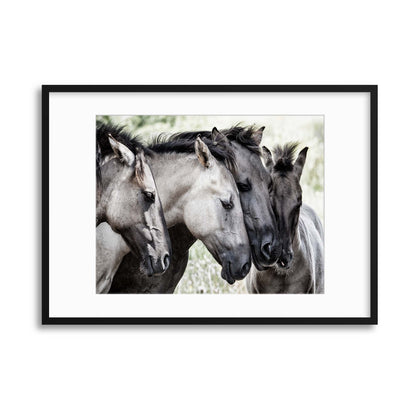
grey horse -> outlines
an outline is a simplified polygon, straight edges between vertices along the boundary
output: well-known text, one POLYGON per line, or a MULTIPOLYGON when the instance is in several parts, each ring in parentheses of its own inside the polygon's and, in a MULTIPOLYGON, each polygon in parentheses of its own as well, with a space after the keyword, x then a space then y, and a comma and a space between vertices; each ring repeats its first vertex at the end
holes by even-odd
MULTIPOLYGON (((228 129, 219 131, 215 128, 211 131, 201 131, 178 133, 171 136, 170 140, 178 145, 185 145, 195 142, 197 136, 216 151, 232 152, 235 156, 235 166, 231 169, 239 191, 239 196, 244 215, 244 220, 250 243, 253 262, 260 271, 276 262, 278 254, 277 228, 269 196, 269 188, 271 184, 271 178, 269 173, 264 167, 261 160, 261 149, 259 145, 262 139, 264 128, 234 126, 228 129)), ((128 291, 138 293, 173 293, 184 273, 188 261, 189 249, 196 239, 183 224, 168 228, 172 244, 172 260, 169 268, 161 279, 157 281, 148 279, 140 275, 137 266, 137 260, 129 254, 125 256, 116 274, 111 291, 118 292, 128 291)))
POLYGON ((299 183, 305 162, 308 149, 307 147, 301 150, 295 162, 293 162, 297 144, 292 142, 282 146, 277 146, 274 152, 275 163, 269 150, 263 146, 266 164, 271 173, 272 181, 272 202, 277 221, 281 246, 280 255, 275 265, 264 271, 260 271, 252 267, 246 281, 247 288, 250 293, 324 293, 324 266, 323 227, 317 215, 311 207, 302 204, 302 190, 299 183))
MULTIPOLYGON (((229 149, 218 148, 199 139, 183 143, 167 139, 159 140, 148 148, 149 155, 147 159, 152 168, 159 191, 168 228, 185 226, 193 237, 202 241, 216 260, 222 267, 221 275, 227 282, 232 283, 245 277, 250 269, 251 257, 250 247, 242 213, 237 187, 230 171, 235 164, 234 153, 229 149)), ((97 262, 108 261, 106 268, 116 270, 125 253, 120 247, 120 239, 105 226, 97 236, 97 262), (117 247, 119 251, 110 258, 106 256, 108 246, 117 247)), ((166 293, 158 289, 165 284, 164 275, 148 283, 146 290, 138 290, 141 279, 148 280, 146 276, 138 270, 136 261, 133 274, 127 276, 127 281, 114 282, 110 292, 149 292, 166 293)))
MULTIPOLYGON (((169 236, 160 200, 151 170, 145 159, 144 148, 138 143, 133 142, 133 138, 121 128, 110 124, 98 123, 96 133, 96 170, 97 180, 96 203, 96 226, 105 222, 116 232, 121 236, 125 244, 140 261, 139 269, 148 276, 160 274, 164 272, 170 264, 171 248, 169 236)), ((107 278, 108 273, 104 271, 97 278, 97 285, 99 292, 108 290, 111 283, 107 278)))

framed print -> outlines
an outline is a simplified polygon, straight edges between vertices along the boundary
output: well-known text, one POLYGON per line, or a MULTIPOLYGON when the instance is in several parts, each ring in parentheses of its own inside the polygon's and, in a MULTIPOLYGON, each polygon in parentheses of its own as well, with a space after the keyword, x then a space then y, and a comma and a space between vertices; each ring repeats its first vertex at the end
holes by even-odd
POLYGON ((377 85, 244 85, 44 85, 42 96, 42 324, 377 324, 377 85))

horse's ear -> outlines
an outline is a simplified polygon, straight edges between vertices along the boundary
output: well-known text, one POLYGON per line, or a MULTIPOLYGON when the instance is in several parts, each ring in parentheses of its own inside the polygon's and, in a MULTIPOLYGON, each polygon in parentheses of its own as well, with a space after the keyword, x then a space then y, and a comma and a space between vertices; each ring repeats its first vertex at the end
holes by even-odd
POLYGON ((198 137, 195 142, 195 152, 201 165, 207 168, 211 166, 212 159, 213 157, 207 145, 198 137))
POLYGON ((136 162, 135 167, 135 175, 137 180, 141 185, 143 182, 145 173, 144 170, 145 160, 144 153, 142 149, 140 149, 137 153, 135 157, 136 162))
POLYGON ((270 171, 272 170, 274 164, 273 161, 272 155, 269 149, 265 146, 263 146, 262 149, 262 156, 265 163, 266 168, 270 171))
POLYGON ((228 140, 226 136, 222 133, 215 127, 212 129, 211 138, 214 145, 223 144, 227 144, 228 142, 228 140))
POLYGON ((135 156, 133 152, 126 146, 115 139, 114 138, 111 134, 108 134, 109 141, 112 148, 114 152, 120 160, 122 162, 128 165, 129 166, 133 166, 135 160, 135 156))
POLYGON ((252 133, 252 136, 251 136, 255 143, 259 146, 261 142, 263 136, 263 132, 265 128, 264 126, 260 128, 252 133))
POLYGON ((300 152, 294 164, 294 171, 295 173, 298 177, 300 179, 303 169, 305 163, 308 150, 308 147, 304 147, 300 152))

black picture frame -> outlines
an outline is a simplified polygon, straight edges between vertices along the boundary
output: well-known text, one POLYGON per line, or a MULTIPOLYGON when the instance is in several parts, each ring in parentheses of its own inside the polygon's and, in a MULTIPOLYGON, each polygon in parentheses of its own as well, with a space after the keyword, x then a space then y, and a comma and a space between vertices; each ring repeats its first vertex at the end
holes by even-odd
POLYGON ((378 180, 378 160, 377 156, 378 148, 378 85, 42 85, 42 92, 42 303, 42 325, 128 325, 132 324, 151 325, 164 325, 168 324, 185 325, 327 325, 373 325, 378 323, 378 180), (370 316, 366 317, 258 317, 254 318, 240 317, 111 317, 51 317, 49 311, 49 153, 49 103, 50 93, 130 93, 128 92, 141 93, 204 93, 208 92, 219 93, 269 93, 356 93, 362 92, 370 94, 370 211, 370 235, 371 239, 370 256, 370 316))

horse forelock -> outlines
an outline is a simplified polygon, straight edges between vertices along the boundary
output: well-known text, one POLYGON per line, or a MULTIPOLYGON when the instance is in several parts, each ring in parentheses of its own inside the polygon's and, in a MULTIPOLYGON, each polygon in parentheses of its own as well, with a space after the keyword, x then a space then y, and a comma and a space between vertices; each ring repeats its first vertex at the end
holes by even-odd
POLYGON ((299 144, 296 142, 290 142, 283 145, 277 145, 273 150, 275 157, 276 162, 274 166, 274 171, 282 173, 289 172, 293 170, 294 164, 294 158, 296 150, 299 144))

